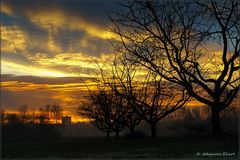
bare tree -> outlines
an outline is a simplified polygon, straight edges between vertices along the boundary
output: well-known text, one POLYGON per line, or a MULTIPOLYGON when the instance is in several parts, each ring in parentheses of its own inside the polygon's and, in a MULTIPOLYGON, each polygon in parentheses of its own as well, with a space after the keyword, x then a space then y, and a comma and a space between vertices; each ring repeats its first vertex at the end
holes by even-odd
POLYGON ((56 125, 58 123, 58 119, 59 121, 62 117, 63 113, 62 107, 61 109, 60 105, 54 104, 52 105, 51 106, 50 110, 53 116, 53 120, 54 118, 56 125))
MULTIPOLYGON (((131 107, 131 109, 128 113, 133 115, 138 114, 140 120, 142 119, 146 121, 151 127, 151 135, 154 139, 156 136, 156 124, 162 119, 178 109, 182 108, 188 101, 190 97, 186 93, 183 89, 176 88, 176 85, 165 82, 163 82, 161 77, 159 77, 156 73, 152 72, 145 73, 139 76, 140 73, 146 71, 139 67, 138 67, 131 63, 130 64, 126 61, 117 56, 112 65, 110 65, 111 70, 104 66, 99 68, 101 75, 101 80, 110 87, 113 92, 124 99, 127 103, 127 106, 124 108, 131 107)), ((135 121, 135 124, 140 123, 137 121, 135 121)))
POLYGON ((23 124, 28 123, 29 118, 28 111, 28 106, 27 105, 23 105, 19 107, 18 111, 21 119, 21 123, 23 124))
POLYGON ((124 9, 119 12, 113 12, 110 18, 114 26, 111 31, 118 35, 117 41, 111 41, 118 52, 125 54, 126 59, 139 64, 154 72, 168 81, 179 85, 183 87, 187 90, 189 95, 193 97, 200 102, 207 105, 211 108, 212 118, 212 132, 216 134, 221 133, 221 127, 219 117, 219 113, 230 105, 238 93, 239 87, 239 76, 238 72, 239 68, 240 40, 240 8, 239 10, 240 3, 237 1, 208 1, 205 3, 199 3, 191 2, 187 3, 175 1, 170 2, 160 1, 129 1, 129 3, 123 5, 124 9), (219 52, 215 52, 208 48, 211 43, 210 47, 216 45, 220 48, 219 52))
POLYGON ((80 116, 82 116, 88 118, 91 123, 95 126, 101 131, 106 132, 106 139, 109 139, 109 137, 112 131, 112 124, 110 120, 110 110, 109 105, 106 104, 102 105, 95 104, 95 102, 93 101, 97 100, 97 97, 93 96, 87 98, 85 97, 84 101, 78 99, 78 105, 77 103, 76 113, 80 116))
POLYGON ((119 136, 119 133, 123 130, 125 122, 125 115, 126 113, 124 109, 121 104, 123 103, 121 99, 120 98, 122 97, 117 97, 113 92, 105 90, 99 89, 100 90, 90 91, 89 89, 89 95, 87 96, 83 99, 82 98, 77 100, 78 107, 77 105, 76 111, 78 115, 83 116, 89 118, 90 122, 94 125, 100 130, 104 132, 106 132, 106 138, 108 139, 110 135, 111 131, 116 133, 116 138, 120 137, 119 136))
MULTIPOLYGON (((39 109, 39 113, 38 117, 40 125, 41 124, 45 124, 47 119, 48 120, 50 120, 48 118, 48 114, 47 114, 45 109, 41 107, 39 109)), ((48 122, 49 122, 50 121, 48 121, 48 122)))
POLYGON ((36 119, 37 119, 37 116, 36 111, 33 107, 31 110, 30 108, 29 115, 29 123, 30 123, 34 124, 36 119))
POLYGON ((44 113, 45 111, 45 115, 47 119, 47 123, 50 123, 51 115, 51 105, 50 104, 46 104, 44 108, 43 109, 44 113))
POLYGON ((41 124, 45 124, 46 122, 46 124, 50 123, 51 115, 51 105, 50 104, 46 104, 44 107, 40 107, 39 109, 39 113, 38 117, 39 121, 41 124))
POLYGON ((142 119, 139 115, 139 114, 134 111, 133 107, 130 106, 132 105, 127 102, 125 106, 124 106, 127 111, 126 112, 125 119, 125 123, 126 127, 130 128, 129 129, 130 135, 130 137, 135 137, 135 130, 136 126, 138 126, 142 119))
POLYGON ((15 113, 8 113, 6 116, 7 123, 10 124, 18 124, 22 123, 20 117, 15 113))

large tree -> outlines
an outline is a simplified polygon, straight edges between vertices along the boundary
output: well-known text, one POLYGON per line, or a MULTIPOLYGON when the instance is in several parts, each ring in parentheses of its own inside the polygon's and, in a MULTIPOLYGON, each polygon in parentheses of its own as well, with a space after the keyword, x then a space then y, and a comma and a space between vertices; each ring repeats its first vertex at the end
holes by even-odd
POLYGON ((124 10, 117 12, 113 12, 109 19, 113 22, 112 32, 118 35, 117 40, 112 42, 118 52, 125 54, 126 59, 139 64, 154 72, 168 81, 184 87, 192 97, 211 108, 212 126, 212 132, 217 134, 221 132, 221 128, 219 116, 220 112, 229 106, 236 96, 239 89, 239 77, 238 73, 239 69, 240 39, 240 3, 237 1, 226 1, 207 1, 206 3, 184 2, 172 1, 174 2, 160 1, 131 1, 127 4, 123 4, 124 10))

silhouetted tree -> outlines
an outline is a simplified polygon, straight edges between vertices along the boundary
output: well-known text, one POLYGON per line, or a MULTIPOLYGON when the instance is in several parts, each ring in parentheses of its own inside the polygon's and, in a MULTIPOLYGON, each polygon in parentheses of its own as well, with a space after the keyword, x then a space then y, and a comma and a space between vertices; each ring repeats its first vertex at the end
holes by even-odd
POLYGON ((0 109, 1 113, 1 125, 4 125, 5 124, 6 114, 5 110, 4 109, 0 109))
MULTIPOLYGON (((156 73, 152 72, 145 73, 146 70, 131 63, 129 63, 117 55, 110 65, 110 70, 107 65, 105 66, 99 66, 101 78, 102 83, 109 86, 113 92, 124 99, 128 104, 123 108, 131 107, 131 110, 128 112, 129 116, 134 115, 137 113, 140 118, 137 120, 141 119, 145 120, 151 127, 151 135, 153 138, 156 137, 156 124, 163 118, 167 116, 178 109, 183 107, 187 103, 190 98, 185 91, 178 86, 167 82, 163 82, 161 77, 159 77, 156 73)), ((135 121, 136 124, 140 122, 135 121)))
POLYGON ((50 104, 46 104, 43 109, 45 110, 43 110, 45 113, 45 115, 47 119, 47 123, 50 123, 51 115, 51 105, 50 104))
POLYGON ((127 110, 125 117, 125 123, 126 127, 130 128, 129 129, 130 135, 130 137, 134 137, 135 135, 135 130, 136 126, 140 123, 142 119, 139 115, 139 114, 134 111, 133 107, 131 107, 131 104, 127 103, 126 102, 126 106, 124 106, 127 110))
POLYGON ((17 124, 21 123, 21 120, 19 116, 15 113, 8 113, 6 116, 7 123, 10 124, 17 124))
POLYGON ((27 105, 24 105, 20 106, 18 110, 20 118, 21 118, 21 123, 24 124, 28 123, 29 118, 28 111, 28 106, 27 105))
POLYGON ((49 118, 48 119, 49 115, 48 117, 49 114, 45 112, 47 111, 43 108, 41 106, 39 109, 39 116, 38 117, 40 125, 41 124, 45 124, 47 119, 48 121, 47 123, 49 123, 49 118))
POLYGON ((63 112, 62 107, 61 109, 60 105, 54 104, 52 105, 51 106, 50 110, 53 116, 53 120, 54 118, 56 125, 59 119, 60 120, 62 118, 63 112))
MULTIPOLYGON (((133 108, 133 110, 136 113, 151 126, 151 137, 155 138, 156 136, 156 125, 159 121, 178 109, 182 108, 186 104, 189 99, 189 98, 184 91, 185 90, 180 91, 170 85, 172 84, 166 83, 165 84, 160 80, 162 79, 154 79, 157 77, 152 77, 151 73, 147 75, 146 75, 144 80, 141 82, 135 84, 123 84, 125 89, 125 92, 121 93, 116 90, 116 88, 115 87, 115 91, 119 93, 122 96, 126 98, 133 108)), ((126 82, 131 83, 131 81, 126 82)))
POLYGON ((239 69, 240 39, 240 12, 239 8, 240 4, 238 1, 216 1, 212 0, 201 3, 190 2, 188 3, 176 1, 172 2, 162 1, 130 1, 122 6, 125 8, 119 12, 113 12, 110 18, 114 26, 111 30, 119 37, 112 43, 118 52, 125 54, 126 59, 141 65, 154 72, 168 81, 179 85, 185 88, 190 96, 202 103, 208 105, 211 109, 212 132, 216 134, 221 133, 221 127, 219 117, 219 113, 230 105, 239 90, 239 69), (220 47, 219 52, 215 52, 211 50, 212 45, 220 47))
POLYGON ((120 137, 119 136, 119 133, 123 130, 125 122, 125 117, 126 111, 124 107, 122 107, 122 102, 123 104, 121 97, 116 96, 113 92, 105 90, 99 88, 98 90, 93 91, 89 91, 89 96, 85 96, 84 98, 78 99, 78 105, 76 111, 78 115, 83 116, 89 118, 90 122, 94 125, 100 130, 104 132, 106 132, 106 138, 108 139, 110 135, 111 131, 116 133, 116 138, 120 137))
POLYGON ((37 115, 35 109, 31 109, 29 112, 29 123, 30 123, 34 124, 36 119, 37 119, 37 115))

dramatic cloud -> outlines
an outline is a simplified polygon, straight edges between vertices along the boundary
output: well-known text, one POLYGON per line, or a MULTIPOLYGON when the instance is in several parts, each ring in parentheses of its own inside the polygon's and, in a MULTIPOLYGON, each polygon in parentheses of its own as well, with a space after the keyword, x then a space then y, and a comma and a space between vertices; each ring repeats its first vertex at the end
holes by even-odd
MULTIPOLYGON (((72 101, 72 97, 85 94, 86 88, 82 83, 83 79, 90 87, 94 86, 89 80, 90 75, 87 73, 96 71, 96 66, 91 62, 98 62, 100 66, 104 64, 107 67, 107 62, 111 62, 108 58, 112 58, 113 48, 109 42, 109 40, 117 39, 116 35, 106 30, 109 23, 106 12, 110 10, 116 11, 120 9, 113 0, 108 0, 101 1, 93 0, 84 0, 80 1, 72 0, 44 1, 28 0, 8 0, 1 4, 1 15, 2 19, 1 28, 1 83, 2 99, 1 103, 3 108, 12 110, 16 110, 20 105, 27 104, 32 107, 37 108, 49 103, 58 103, 63 106, 66 111, 70 113, 73 106, 72 101)), ((146 72, 142 71, 138 73, 139 77, 143 76, 146 72)), ((216 44, 215 50, 219 48, 216 44)))

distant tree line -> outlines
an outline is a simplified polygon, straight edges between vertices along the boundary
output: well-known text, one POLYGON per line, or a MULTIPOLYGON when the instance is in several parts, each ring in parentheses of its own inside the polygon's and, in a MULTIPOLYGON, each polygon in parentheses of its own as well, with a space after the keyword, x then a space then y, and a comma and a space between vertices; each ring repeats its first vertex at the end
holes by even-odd
POLYGON ((2 109, 1 112, 1 123, 2 125, 7 124, 35 124, 33 123, 46 124, 55 123, 55 124, 59 123, 59 120, 61 120, 63 114, 63 110, 61 106, 57 104, 51 104, 53 105, 48 104, 43 107, 41 107, 37 110, 34 109, 29 107, 28 105, 24 105, 20 106, 16 112, 8 112, 2 109))

